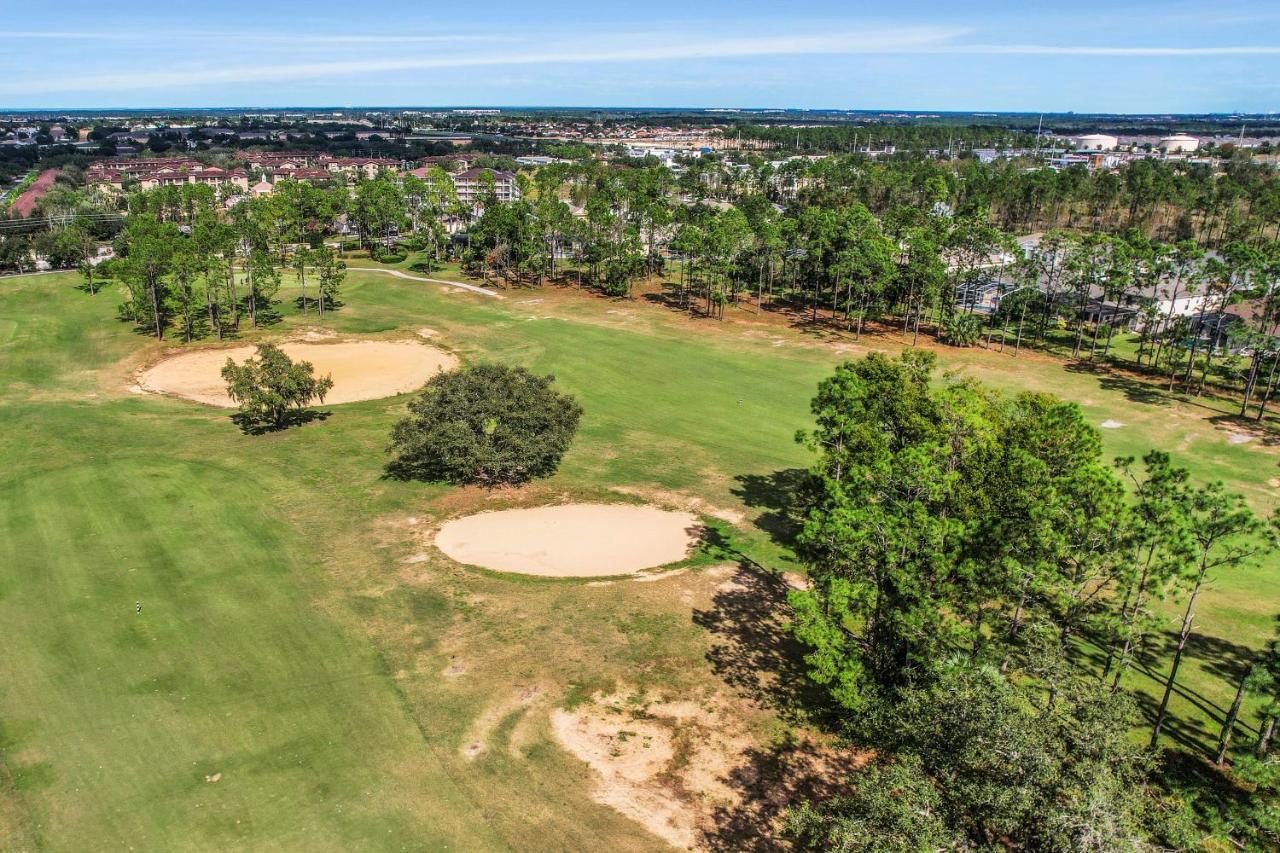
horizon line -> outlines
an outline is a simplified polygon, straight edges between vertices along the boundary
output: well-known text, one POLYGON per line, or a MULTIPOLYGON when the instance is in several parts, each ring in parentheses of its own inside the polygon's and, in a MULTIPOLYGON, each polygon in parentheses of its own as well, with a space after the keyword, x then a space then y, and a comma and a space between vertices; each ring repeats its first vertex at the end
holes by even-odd
POLYGON ((288 110, 311 111, 499 110, 504 111, 534 110, 605 111, 721 112, 726 111, 804 113, 892 113, 912 115, 1029 116, 1039 115, 1061 117, 1141 117, 1146 118, 1211 117, 1266 118, 1280 117, 1280 109, 1267 111, 1131 112, 1048 109, 1015 109, 975 108, 969 109, 941 108, 863 107, 788 107, 725 105, 710 106, 615 104, 568 105, 564 104, 498 104, 476 103, 442 104, 371 104, 272 105, 126 106, 121 105, 101 106, 0 107, 0 114, 97 112, 172 113, 212 111, 238 113, 257 111, 279 112, 288 110))

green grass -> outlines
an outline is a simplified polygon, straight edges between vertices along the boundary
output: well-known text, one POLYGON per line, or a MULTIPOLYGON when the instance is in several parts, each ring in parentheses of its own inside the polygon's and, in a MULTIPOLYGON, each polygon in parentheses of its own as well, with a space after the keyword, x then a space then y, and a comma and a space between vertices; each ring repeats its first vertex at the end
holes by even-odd
MULTIPOLYGON (((494 746, 472 762, 458 752, 483 709, 533 684, 559 705, 616 685, 689 696, 715 688, 705 657, 714 639, 662 583, 599 587, 465 570, 426 552, 425 562, 403 562, 425 546, 415 535, 424 522, 494 503, 478 492, 383 479, 384 445, 404 399, 331 406, 332 417, 275 435, 244 437, 220 410, 128 391, 132 370, 163 350, 115 319, 115 288, 91 298, 77 290, 71 274, 0 280, 0 707, 0 849, 104 849, 656 849, 658 844, 616 813, 592 803, 582 768, 556 747, 543 724, 534 725, 521 759, 502 747, 522 725, 507 718, 493 731, 494 746), (466 662, 465 677, 441 676, 453 659, 466 662)), ((762 513, 760 479, 809 463, 794 439, 816 384, 844 354, 792 329, 692 320, 655 308, 550 291, 508 291, 502 301, 374 274, 351 272, 339 309, 323 322, 342 333, 404 338, 427 326, 465 359, 488 358, 554 373, 585 409, 581 432, 558 475, 522 499, 574 496, 620 499, 613 486, 694 496, 716 507, 762 513)), ((1275 504, 1276 451, 1261 441, 1232 446, 1208 409, 1144 396, 1142 389, 1040 358, 946 351, 943 363, 1004 387, 1044 389, 1081 402, 1091 421, 1118 420, 1126 427, 1103 432, 1113 456, 1165 445, 1200 478, 1224 479, 1262 510, 1275 504)), ((1277 602, 1274 565, 1226 577, 1204 597, 1200 626, 1204 636, 1256 648, 1268 634, 1277 602)), ((749 523, 730 532, 730 547, 769 567, 794 568, 784 548, 749 523)), ((1186 687, 1225 707, 1232 689, 1210 663, 1195 659, 1186 669, 1186 687)), ((244 338, 275 337, 319 322, 296 313, 285 290, 281 323, 244 338)), ((1172 708, 1187 735, 1203 737, 1212 723, 1181 697, 1172 708)), ((694 559, 689 588, 702 596, 697 564, 694 559)))

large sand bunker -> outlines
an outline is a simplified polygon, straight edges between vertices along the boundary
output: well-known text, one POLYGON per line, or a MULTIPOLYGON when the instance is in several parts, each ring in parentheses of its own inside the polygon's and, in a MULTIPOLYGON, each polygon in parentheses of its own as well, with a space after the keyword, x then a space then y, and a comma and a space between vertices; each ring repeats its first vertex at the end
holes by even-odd
MULTIPOLYGON (((293 361, 308 361, 313 365, 317 376, 331 375, 334 385, 324 402, 335 404, 387 397, 416 390, 438 372, 451 369, 457 365, 457 359, 447 352, 415 342, 358 341, 317 344, 305 343, 284 343, 279 346, 293 361)), ((179 354, 156 364, 141 375, 139 383, 146 390, 172 394, 210 405, 231 408, 236 404, 228 397, 221 371, 228 357, 239 363, 256 354, 254 345, 230 348, 208 349, 179 354)))
POLYGON ((481 513, 447 522, 438 533, 434 543, 448 556, 463 563, 501 571, 552 577, 590 577, 626 574, 684 559, 699 537, 698 523, 694 514, 633 505, 575 504, 481 513))

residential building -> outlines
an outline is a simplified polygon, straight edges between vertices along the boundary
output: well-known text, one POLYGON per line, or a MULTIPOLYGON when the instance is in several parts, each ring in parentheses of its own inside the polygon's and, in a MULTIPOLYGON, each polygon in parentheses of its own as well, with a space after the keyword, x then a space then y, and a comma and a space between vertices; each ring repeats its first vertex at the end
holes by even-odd
POLYGON ((465 204, 475 204, 480 201, 484 190, 483 175, 493 175, 495 193, 500 202, 509 202, 521 198, 519 187, 514 174, 508 172, 477 168, 472 168, 453 176, 456 191, 460 201, 465 204))

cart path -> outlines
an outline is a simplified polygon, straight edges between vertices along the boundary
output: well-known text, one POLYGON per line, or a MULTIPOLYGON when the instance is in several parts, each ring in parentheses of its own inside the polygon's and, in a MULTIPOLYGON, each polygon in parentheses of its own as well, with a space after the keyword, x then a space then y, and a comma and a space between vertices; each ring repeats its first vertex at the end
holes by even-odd
POLYGON ((401 278, 412 280, 438 284, 465 289, 491 298, 502 299, 503 297, 499 294, 481 287, 465 283, 410 275, 399 270, 380 268, 358 267, 347 267, 351 270, 385 273, 401 278))

